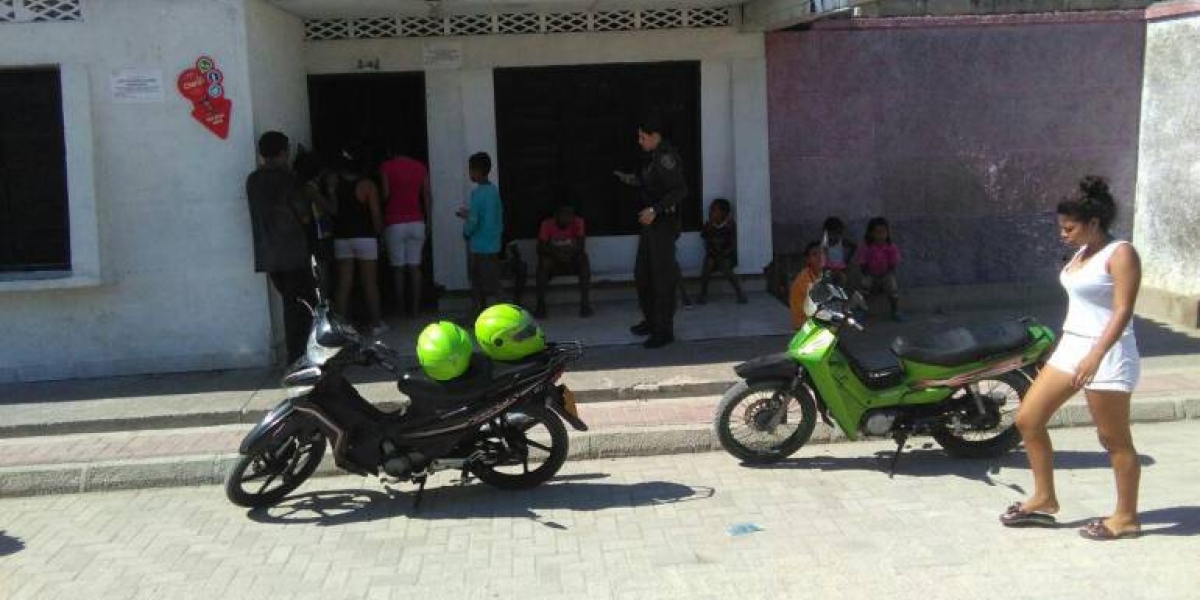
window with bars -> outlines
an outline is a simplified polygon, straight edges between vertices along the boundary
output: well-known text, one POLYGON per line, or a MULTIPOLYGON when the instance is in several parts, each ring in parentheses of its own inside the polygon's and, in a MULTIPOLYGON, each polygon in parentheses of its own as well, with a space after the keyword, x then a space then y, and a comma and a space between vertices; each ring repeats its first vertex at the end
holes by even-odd
POLYGON ((0 0, 0 23, 62 22, 67 21, 82 21, 83 15, 82 0, 0 0))
POLYGON ((726 27, 733 24, 730 7, 716 7, 712 8, 690 8, 557 13, 514 13, 453 15, 441 18, 405 17, 342 18, 307 20, 304 25, 308 41, 400 37, 429 37, 509 34, 536 34, 582 32, 597 32, 726 27))
POLYGON ((636 216, 641 205, 635 188, 621 184, 612 171, 637 172, 646 158, 637 145, 637 127, 640 116, 652 113, 662 116, 666 136, 679 151, 690 194, 679 208, 684 230, 698 230, 703 219, 700 120, 700 70, 698 62, 655 63, 509 68, 495 70, 495 106, 498 156, 502 166, 500 180, 507 234, 516 240, 535 237, 542 219, 552 215, 557 204, 569 202, 586 221, 589 235, 630 235, 639 232, 636 216))
POLYGON ((64 133, 60 76, 57 69, 0 70, 0 272, 69 270, 71 265, 64 133))

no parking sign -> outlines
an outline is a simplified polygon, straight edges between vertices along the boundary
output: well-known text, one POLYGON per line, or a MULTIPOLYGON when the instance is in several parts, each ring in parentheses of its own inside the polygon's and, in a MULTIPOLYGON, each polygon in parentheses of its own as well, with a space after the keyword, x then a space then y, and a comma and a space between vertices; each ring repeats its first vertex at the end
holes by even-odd
POLYGON ((193 103, 192 116, 221 139, 227 139, 229 128, 232 102, 224 97, 224 84, 223 73, 218 69, 214 60, 207 56, 200 56, 193 67, 185 70, 179 75, 177 83, 180 93, 193 103))

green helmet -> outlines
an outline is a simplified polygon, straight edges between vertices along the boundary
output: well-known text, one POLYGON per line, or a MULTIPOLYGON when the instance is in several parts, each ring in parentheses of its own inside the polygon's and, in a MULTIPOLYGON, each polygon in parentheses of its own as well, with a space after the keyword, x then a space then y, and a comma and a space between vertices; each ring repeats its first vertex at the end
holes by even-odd
POLYGON ((473 344, 467 331, 452 322, 441 321, 428 325, 419 335, 417 343, 417 354, 419 362, 425 372, 430 378, 440 381, 446 381, 458 377, 468 369, 473 351, 473 344))
POLYGON ((541 328, 530 314, 520 307, 510 304, 497 304, 483 311, 476 320, 475 327, 476 338, 484 352, 493 359, 503 361, 512 361, 519 360, 544 350, 546 346, 545 337, 541 328))

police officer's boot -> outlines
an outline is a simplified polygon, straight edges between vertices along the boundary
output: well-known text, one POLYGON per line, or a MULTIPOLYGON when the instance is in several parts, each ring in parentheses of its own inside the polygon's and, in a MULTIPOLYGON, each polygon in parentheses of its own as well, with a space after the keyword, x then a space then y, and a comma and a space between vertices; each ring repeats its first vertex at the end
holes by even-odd
POLYGON ((663 347, 671 343, 675 340, 673 334, 668 333, 666 334, 656 333, 644 342, 643 347, 647 349, 655 349, 663 347))

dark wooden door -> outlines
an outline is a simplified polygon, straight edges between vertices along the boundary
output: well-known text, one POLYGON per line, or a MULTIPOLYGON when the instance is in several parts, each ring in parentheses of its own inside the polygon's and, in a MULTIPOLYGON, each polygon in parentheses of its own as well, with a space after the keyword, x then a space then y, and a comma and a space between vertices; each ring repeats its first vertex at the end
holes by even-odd
POLYGON ((19 70, 0 70, 0 271, 69 270, 71 265, 70 252, 67 188, 61 90, 58 69, 23 69, 19 70))
POLYGON ((701 223, 701 193, 699 101, 699 62, 683 62, 499 69, 495 73, 495 97, 502 198, 505 206, 507 238, 535 238, 540 221, 551 215, 557 204, 567 201, 586 219, 589 235, 619 235, 636 233, 637 192, 614 178, 613 170, 636 171, 644 159, 637 142, 637 122, 648 110, 663 116, 669 138, 680 150, 691 193, 681 212, 685 229, 696 230, 701 223))

